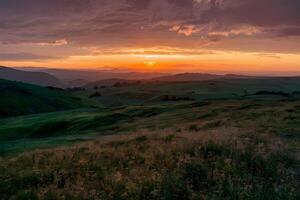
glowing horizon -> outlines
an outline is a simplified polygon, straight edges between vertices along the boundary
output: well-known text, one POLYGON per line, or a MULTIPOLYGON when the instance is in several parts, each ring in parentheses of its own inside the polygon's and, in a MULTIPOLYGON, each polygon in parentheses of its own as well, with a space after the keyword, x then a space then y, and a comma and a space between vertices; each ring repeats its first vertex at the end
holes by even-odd
POLYGON ((122 70, 142 71, 177 72, 211 72, 220 73, 224 72, 256 74, 270 72, 278 73, 291 72, 300 72, 299 59, 299 54, 290 54, 254 52, 242 52, 230 51, 226 52, 222 51, 212 51, 196 54, 196 52, 190 54, 170 53, 166 53, 165 51, 149 54, 148 49, 144 52, 132 49, 130 53, 126 52, 119 54, 91 55, 82 55, 72 56, 58 60, 38 61, 2 62, 4 66, 23 67, 27 66, 34 67, 63 68, 64 69, 97 69, 116 68, 122 70), (158 54, 163 52, 163 54, 158 54))

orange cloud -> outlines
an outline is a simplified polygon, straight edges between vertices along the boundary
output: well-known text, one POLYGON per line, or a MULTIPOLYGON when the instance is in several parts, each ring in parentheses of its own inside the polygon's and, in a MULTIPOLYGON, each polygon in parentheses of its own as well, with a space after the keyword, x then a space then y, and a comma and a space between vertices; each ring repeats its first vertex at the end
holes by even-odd
POLYGON ((235 36, 243 35, 246 36, 250 36, 256 34, 261 33, 261 30, 259 28, 251 26, 240 26, 242 27, 235 28, 228 31, 217 31, 209 32, 208 35, 213 36, 222 36, 226 37, 235 36))
POLYGON ((190 36, 195 33, 199 32, 203 29, 199 28, 195 27, 197 26, 191 25, 186 25, 184 26, 177 25, 173 26, 170 30, 171 31, 178 32, 176 33, 181 34, 186 36, 190 36))

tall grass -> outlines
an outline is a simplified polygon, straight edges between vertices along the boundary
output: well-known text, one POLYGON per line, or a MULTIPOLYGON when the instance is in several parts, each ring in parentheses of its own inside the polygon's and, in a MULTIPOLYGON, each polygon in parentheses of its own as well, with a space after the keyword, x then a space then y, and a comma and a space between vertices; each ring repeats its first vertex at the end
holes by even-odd
POLYGON ((26 153, 14 158, 6 158, 1 160, 0 169, 0 189, 1 199, 114 199, 218 199, 300 199, 299 182, 296 178, 298 161, 287 153, 284 148, 265 151, 260 149, 270 149, 268 144, 259 144, 254 140, 248 140, 240 139, 238 135, 225 135, 217 137, 221 132, 209 132, 205 135, 198 133, 171 133, 162 131, 135 136, 126 136, 122 139, 104 142, 99 141, 89 142, 72 147, 26 153))

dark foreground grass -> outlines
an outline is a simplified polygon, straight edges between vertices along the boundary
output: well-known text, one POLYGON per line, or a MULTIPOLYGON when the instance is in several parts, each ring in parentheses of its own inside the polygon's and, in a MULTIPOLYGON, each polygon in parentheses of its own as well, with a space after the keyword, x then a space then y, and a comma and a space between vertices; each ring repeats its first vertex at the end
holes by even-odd
POLYGON ((257 143, 258 139, 244 138, 240 136, 221 136, 216 139, 216 135, 200 135, 195 133, 167 134, 158 131, 157 133, 117 140, 104 143, 97 141, 85 143, 75 147, 26 153, 14 158, 3 158, 0 163, 0 199, 101 199, 105 200, 140 199, 163 199, 167 200, 204 199, 296 199, 300 199, 298 162, 284 147, 272 148, 274 144, 261 142, 257 143))

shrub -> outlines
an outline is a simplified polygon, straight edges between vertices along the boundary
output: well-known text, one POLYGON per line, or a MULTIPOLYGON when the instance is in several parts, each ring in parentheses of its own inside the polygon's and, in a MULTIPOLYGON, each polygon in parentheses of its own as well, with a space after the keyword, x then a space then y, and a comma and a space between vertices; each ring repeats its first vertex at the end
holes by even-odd
POLYGON ((196 132, 200 131, 201 129, 195 124, 191 125, 190 125, 188 129, 191 131, 196 132))
POLYGON ((88 97, 90 98, 101 97, 102 96, 101 93, 97 92, 96 92, 92 94, 88 97))
POLYGON ((163 141, 167 142, 171 142, 175 140, 176 138, 177 137, 173 134, 169 135, 163 138, 163 141))
POLYGON ((221 145, 211 142, 209 142, 202 146, 201 151, 201 152, 205 159, 206 158, 218 156, 228 156, 230 154, 231 150, 229 146, 225 145, 221 145))
POLYGON ((135 141, 140 142, 144 142, 148 140, 147 136, 141 136, 136 138, 135 137, 135 141))
POLYGON ((166 172, 166 173, 163 178, 162 183, 161 189, 162 193, 162 199, 165 200, 187 200, 191 199, 191 193, 188 188, 188 186, 186 182, 183 177, 181 177, 179 173, 166 172))
POLYGON ((28 192, 20 192, 17 194, 15 199, 18 200, 36 200, 40 199, 38 197, 34 192, 30 191, 28 192))
POLYGON ((208 181, 208 170, 206 166, 200 161, 195 160, 187 164, 185 168, 185 176, 188 181, 191 185, 193 190, 199 191, 207 187, 208 181))

